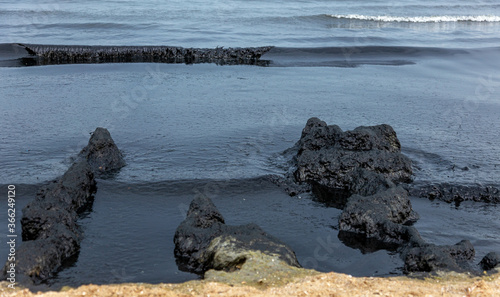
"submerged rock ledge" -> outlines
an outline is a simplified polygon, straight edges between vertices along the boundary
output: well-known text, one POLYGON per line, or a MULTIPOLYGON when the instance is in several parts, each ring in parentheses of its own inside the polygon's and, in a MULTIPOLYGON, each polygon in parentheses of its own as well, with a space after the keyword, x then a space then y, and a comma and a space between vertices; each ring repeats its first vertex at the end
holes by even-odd
POLYGON ((166 46, 84 46, 62 45, 52 45, 18 44, 22 47, 31 55, 31 62, 27 57, 24 64, 33 65, 39 65, 89 63, 115 63, 138 62, 173 63, 184 63, 188 64, 201 63, 215 63, 221 65, 252 65, 265 66, 269 65, 269 61, 264 60, 260 60, 261 56, 273 48, 272 46, 262 47, 234 48, 225 48, 221 47, 213 48, 189 48, 166 46))
POLYGON ((500 188, 493 185, 459 185, 447 183, 442 183, 440 184, 435 184, 415 185, 411 188, 410 192, 412 196, 427 198, 431 200, 437 199, 449 203, 459 204, 464 201, 470 201, 492 203, 500 203, 500 188))

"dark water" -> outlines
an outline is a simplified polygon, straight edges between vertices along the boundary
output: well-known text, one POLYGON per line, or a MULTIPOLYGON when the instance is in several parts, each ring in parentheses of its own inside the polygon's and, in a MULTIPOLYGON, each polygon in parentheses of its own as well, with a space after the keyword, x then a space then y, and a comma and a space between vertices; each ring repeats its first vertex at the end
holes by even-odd
POLYGON ((73 268, 60 272, 58 282, 66 282, 74 284, 81 278, 93 283, 121 282, 125 281, 142 282, 177 282, 194 279, 195 275, 178 271, 173 254, 173 235, 178 224, 183 220, 189 204, 197 192, 208 193, 224 216, 228 224, 237 225, 255 222, 265 230, 272 230, 273 234, 290 245, 296 252, 300 262, 309 267, 324 271, 334 270, 362 275, 366 273, 365 267, 370 261, 376 263, 383 257, 389 263, 383 267, 372 267, 372 274, 387 275, 398 272, 401 261, 398 257, 389 255, 385 252, 374 253, 363 257, 360 252, 343 246, 332 229, 340 212, 312 202, 308 197, 292 198, 284 194, 272 184, 258 179, 215 182, 211 181, 184 181, 135 185, 131 184, 101 183, 94 210, 82 223, 86 227, 85 238, 79 260, 73 268), (316 260, 311 252, 317 249, 322 261, 316 260), (114 225, 112 232, 103 225, 114 225), (97 272, 96 262, 100 266, 97 272))
MULTIPOLYGON (((313 201, 310 196, 289 197, 261 178, 267 174, 282 174, 287 170, 286 161, 279 153, 296 143, 308 118, 314 116, 347 130, 361 125, 390 124, 398 134, 404 153, 413 160, 416 183, 440 182, 500 185, 500 36, 500 5, 494 1, 363 1, 188 1, 148 1, 26 2, 0 1, 0 135, 0 185, 15 184, 19 190, 17 210, 27 204, 41 184, 62 175, 97 126, 107 127, 128 163, 113 180, 99 180, 93 211, 79 221, 86 233, 78 259, 49 282, 55 287, 88 283, 156 282, 181 282, 197 276, 178 271, 173 256, 173 235, 192 198, 200 191, 212 198, 229 225, 254 222, 292 247, 304 267, 364 276, 401 274, 402 262, 397 254, 383 250, 364 254, 343 244, 337 237, 336 224, 340 211, 313 201), (276 46, 261 58, 270 61, 269 67, 139 63, 11 67, 27 54, 24 50, 13 50, 12 44, 123 46, 162 45, 199 48, 262 46, 276 46)), ((438 244, 452 244, 468 238, 476 247, 476 263, 488 252, 500 249, 498 205, 467 203, 457 206, 413 198, 412 202, 421 217, 416 226, 426 240, 438 244)), ((7 222, 5 205, 0 206, 0 222, 7 222)), ((0 237, 6 238, 6 223, 0 223, 0 237)), ((7 246, 1 245, 0 259, 6 259, 7 246)))
MULTIPOLYGON (((21 196, 23 203, 33 197, 38 183, 57 177, 64 172, 96 126, 108 127, 117 144, 123 151, 128 164, 113 180, 99 181, 93 212, 79 222, 86 231, 78 261, 51 281, 55 287, 70 284, 120 282, 180 282, 197 276, 178 271, 173 256, 173 234, 197 190, 212 197, 229 224, 256 223, 291 246, 304 266, 322 271, 344 272, 353 275, 388 275, 401 273, 402 263, 398 255, 385 250, 364 254, 343 244, 337 237, 336 224, 340 211, 314 202, 308 196, 293 198, 258 178, 266 174, 286 172, 286 160, 278 154, 295 143, 308 117, 316 116, 347 129, 362 125, 389 123, 395 128, 402 143, 404 152, 414 160, 416 181, 498 184, 498 128, 500 107, 493 97, 455 115, 449 111, 461 106, 465 96, 473 95, 478 81, 462 80, 464 74, 447 70, 448 78, 437 80, 431 69, 445 69, 456 63, 441 57, 437 62, 429 59, 405 66, 362 66, 354 68, 312 67, 270 67, 195 65, 122 64, 47 66, 32 68, 2 68, 2 127, 8 127, 0 142, 4 167, 1 177, 3 183, 28 184, 28 194, 21 196), (143 88, 130 87, 131 80, 143 88)), ((500 245, 498 207, 494 205, 474 204, 457 207, 417 199, 412 202, 422 217, 416 226, 425 238, 431 242, 451 244, 467 238, 476 246, 477 260, 500 245)), ((463 64, 491 70, 475 60, 462 60, 463 64)), ((7 220, 2 211, 0 220, 7 220)))

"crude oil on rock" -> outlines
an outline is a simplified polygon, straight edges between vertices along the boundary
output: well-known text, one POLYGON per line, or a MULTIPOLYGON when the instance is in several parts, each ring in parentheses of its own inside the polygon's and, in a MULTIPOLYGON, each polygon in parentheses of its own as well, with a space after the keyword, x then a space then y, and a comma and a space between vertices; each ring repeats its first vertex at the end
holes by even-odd
MULTIPOLYGON (((339 218, 339 237, 346 245, 366 251, 372 251, 382 248, 391 248, 399 251, 404 263, 404 273, 421 272, 430 272, 440 270, 467 271, 478 271, 477 266, 470 263, 475 254, 472 244, 467 239, 451 246, 438 246, 424 241, 418 232, 412 225, 419 217, 412 209, 407 189, 412 180, 412 161, 401 153, 401 145, 393 128, 387 124, 365 127, 359 127, 351 131, 342 131, 337 125, 328 125, 317 118, 310 118, 307 123, 298 142, 284 154, 293 154, 293 179, 300 184, 308 184, 318 200, 343 210, 339 218)), ((486 259, 482 262, 489 263, 486 259)))
POLYGON ((295 146, 296 154, 296 169, 294 173, 295 179, 299 182, 306 182, 343 192, 348 196, 355 194, 360 194, 364 196, 375 194, 382 187, 389 188, 394 183, 411 181, 412 173, 411 162, 409 158, 401 154, 401 146, 394 130, 388 125, 381 125, 370 127, 359 127, 352 131, 343 132, 337 125, 328 125, 324 122, 316 118, 310 118, 302 132, 302 136, 295 146))
POLYGON ((112 138, 108 130, 103 128, 96 128, 91 137, 87 146, 80 151, 79 157, 86 161, 89 165, 91 169, 97 176, 116 171, 126 165, 122 154, 117 147, 112 138))
MULTIPOLYGON (((82 151, 76 161, 61 177, 40 188, 34 200, 23 209, 23 215, 21 219, 23 241, 17 252, 16 259, 16 275, 18 282, 23 284, 40 283, 48 279, 62 266, 64 261, 77 255, 83 235, 82 231, 77 224, 79 214, 86 210, 91 208, 96 190, 97 190, 95 176, 106 173, 110 170, 116 170, 124 166, 124 162, 120 152, 114 143, 108 131, 103 128, 97 128, 93 134, 88 144, 82 151)), ((7 277, 7 264, 3 272, 4 279, 7 277)))
POLYGON ((470 201, 492 203, 500 203, 500 189, 492 185, 456 185, 448 183, 441 183, 443 184, 420 185, 416 185, 412 187, 411 192, 412 196, 427 198, 432 200, 437 199, 449 203, 453 202, 457 205, 464 201, 470 201))

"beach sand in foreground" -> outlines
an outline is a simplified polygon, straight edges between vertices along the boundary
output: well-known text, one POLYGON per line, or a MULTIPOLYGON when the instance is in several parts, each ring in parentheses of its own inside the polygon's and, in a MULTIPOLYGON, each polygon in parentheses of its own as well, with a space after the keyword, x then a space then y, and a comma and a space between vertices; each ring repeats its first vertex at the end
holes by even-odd
POLYGON ((180 284, 164 284, 152 285, 139 283, 135 284, 105 285, 87 285, 74 289, 64 289, 58 292, 33 293, 26 289, 17 289, 13 291, 2 282, 0 296, 140 296, 288 296, 500 296, 500 273, 472 278, 466 275, 451 273, 425 279, 413 279, 405 277, 378 278, 368 277, 355 278, 349 275, 330 272, 330 273, 313 275, 291 281, 285 285, 273 286, 266 286, 265 282, 260 285, 228 285, 223 283, 203 281, 191 281, 180 284))

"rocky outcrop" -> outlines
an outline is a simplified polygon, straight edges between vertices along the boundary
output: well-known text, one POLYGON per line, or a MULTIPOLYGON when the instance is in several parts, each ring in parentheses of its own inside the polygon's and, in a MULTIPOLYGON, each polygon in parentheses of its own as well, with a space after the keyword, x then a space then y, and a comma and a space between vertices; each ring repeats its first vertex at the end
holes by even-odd
POLYGON ((66 259, 78 253, 79 248, 82 237, 82 232, 76 223, 79 211, 91 205, 96 188, 96 184, 93 173, 87 163, 79 162, 72 165, 62 177, 41 188, 38 192, 35 199, 24 208, 21 220, 23 241, 16 255, 16 266, 18 274, 27 277, 27 281, 38 283, 51 277, 52 273, 58 269, 66 259))
POLYGON ((92 135, 87 146, 80 151, 79 157, 84 159, 89 165, 92 171, 97 175, 113 172, 121 168, 126 165, 122 154, 117 147, 112 138, 108 130, 104 128, 97 128, 92 135))
POLYGON ((51 182, 39 190, 34 200, 24 208, 21 220, 23 241, 16 254, 16 270, 19 280, 27 282, 39 283, 49 278, 62 266, 64 261, 78 254, 81 241, 83 237, 82 231, 77 224, 78 214, 91 207, 96 189, 95 173, 104 173, 111 169, 116 170, 118 164, 123 164, 123 160, 106 129, 98 128, 90 140, 88 146, 81 151, 82 158, 78 158, 66 172, 63 176, 51 182))
POLYGON ((414 185, 410 191, 412 196, 427 198, 432 200, 436 199, 450 203, 454 202, 454 203, 458 204, 464 201, 471 201, 493 203, 500 203, 500 189, 494 186, 489 185, 485 186, 477 185, 460 185, 445 183, 440 184, 422 185, 414 185))
POLYGON ((481 260, 479 264, 483 270, 488 271, 486 270, 491 270, 495 268, 500 267, 500 254, 499 254, 495 252, 490 252, 481 260))
POLYGON ((469 271, 471 270, 470 261, 475 257, 475 251, 471 243, 467 240, 463 240, 455 245, 449 246, 438 246, 431 244, 421 244, 414 247, 408 246, 402 253, 402 257, 405 263, 404 268, 404 273, 417 272, 428 272, 444 270, 449 270, 461 272, 469 271))
POLYGON ((79 162, 72 165, 62 177, 52 182, 47 186, 40 189, 36 195, 35 200, 28 204, 23 210, 23 216, 21 220, 23 241, 35 240, 39 238, 46 238, 54 235, 55 227, 65 226, 69 230, 75 233, 77 229, 75 221, 78 212, 92 202, 93 195, 96 191, 96 183, 93 173, 85 162, 79 162))
POLYGON ((301 137, 294 147, 284 153, 296 152, 294 177, 296 182, 309 184, 317 197, 327 204, 343 210, 339 218, 339 238, 346 244, 370 252, 382 247, 400 251, 405 264, 404 269, 406 273, 442 270, 453 270, 458 271, 470 269, 469 261, 473 259, 475 252, 470 242, 464 241, 452 246, 437 246, 425 242, 412 224, 419 217, 412 209, 408 191, 401 185, 412 181, 412 171, 410 159, 401 154, 401 145, 394 130, 388 124, 368 127, 359 127, 351 131, 342 131, 337 125, 329 125, 316 118, 310 118, 303 130, 301 137))
POLYGON ((266 259, 287 266, 300 267, 294 252, 284 243, 263 231, 259 226, 252 224, 237 226, 226 225, 223 217, 209 198, 200 194, 191 203, 186 218, 177 229, 174 238, 175 248, 174 252, 178 266, 182 270, 204 275, 210 269, 229 271, 240 270, 245 263, 256 262, 265 255, 266 259))
POLYGON ((410 241, 411 237, 417 234, 413 227, 404 225, 418 219, 418 217, 412 209, 407 191, 400 187, 394 187, 381 191, 373 195, 367 196, 354 195, 350 197, 342 213, 339 218, 339 231, 350 232, 360 234, 367 238, 376 239, 385 243, 404 244, 410 241))
POLYGON ((359 127, 351 131, 343 132, 337 125, 328 125, 324 122, 316 118, 310 118, 303 130, 301 138, 295 146, 297 152, 296 159, 296 168, 294 175, 296 181, 319 185, 345 192, 347 196, 358 194, 365 196, 375 194, 378 190, 391 187, 392 183, 407 182, 411 181, 412 171, 410 159, 400 153, 401 147, 395 132, 389 125, 382 125, 367 127, 359 127))
POLYGON ((339 230, 346 239, 349 233, 360 235, 365 238, 378 240, 382 245, 401 244, 409 242, 414 234, 418 234, 415 229, 406 225, 416 221, 418 217, 412 209, 407 190, 396 184, 411 181, 412 169, 410 159, 401 154, 401 145, 394 130, 388 124, 366 127, 359 127, 351 131, 342 131, 337 125, 328 125, 317 118, 310 118, 303 130, 301 137, 292 150, 296 152, 294 177, 297 182, 310 184, 314 194, 324 203, 344 210, 339 219, 339 230))

